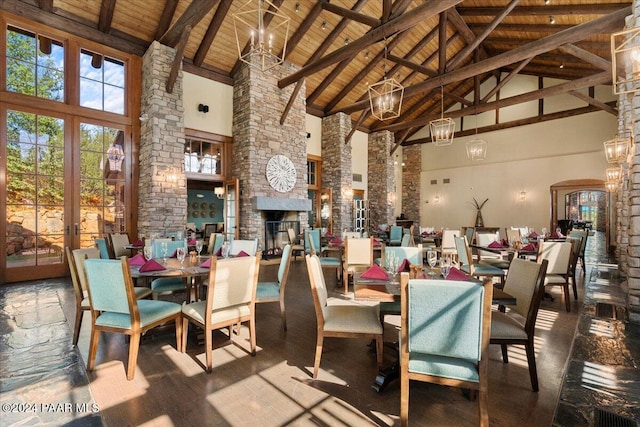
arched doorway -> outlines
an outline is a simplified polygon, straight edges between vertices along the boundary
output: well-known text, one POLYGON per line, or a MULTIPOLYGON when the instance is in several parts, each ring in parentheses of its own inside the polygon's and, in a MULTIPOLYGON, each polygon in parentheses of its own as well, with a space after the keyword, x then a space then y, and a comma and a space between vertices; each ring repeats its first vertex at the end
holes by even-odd
POLYGON ((612 216, 610 194, 605 191, 604 180, 588 179, 581 180, 569 180, 556 183, 550 186, 551 222, 551 229, 558 227, 558 220, 571 220, 580 228, 586 228, 590 230, 604 233, 607 254, 611 249, 611 243, 615 241, 615 236, 611 236, 610 224, 614 223, 612 216))

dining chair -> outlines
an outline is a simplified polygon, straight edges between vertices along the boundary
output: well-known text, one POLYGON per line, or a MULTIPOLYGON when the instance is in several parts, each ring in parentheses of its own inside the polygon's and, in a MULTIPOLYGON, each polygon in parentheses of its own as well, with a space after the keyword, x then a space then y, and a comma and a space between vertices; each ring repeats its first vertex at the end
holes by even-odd
POLYGON ((92 331, 87 366, 87 371, 93 371, 101 332, 123 333, 130 336, 128 360, 126 374, 128 381, 134 378, 141 335, 151 329, 171 321, 175 321, 176 335, 176 349, 180 348, 182 335, 181 306, 177 303, 136 298, 127 258, 123 257, 118 260, 86 259, 84 263, 90 299, 92 318, 92 331))
POLYGON ((153 258, 164 258, 165 256, 163 252, 163 244, 166 243, 167 248, 166 257, 172 257, 173 255, 179 247, 186 247, 187 243, 186 239, 177 240, 173 240, 169 238, 162 238, 158 239, 154 239, 152 244, 153 246, 153 258))
POLYGON ((582 240, 579 253, 579 257, 581 264, 583 275, 585 272, 585 254, 586 246, 589 234, 589 230, 571 230, 569 233, 569 237, 581 237, 582 240))
POLYGON ((373 250, 374 240, 372 237, 368 238, 350 238, 346 237, 344 241, 344 250, 343 269, 342 276, 345 295, 348 291, 348 287, 350 275, 359 270, 363 270, 370 267, 373 263, 373 250))
POLYGON ((316 255, 306 255, 306 264, 313 297, 317 326, 317 335, 313 374, 313 378, 317 378, 322 354, 324 337, 375 339, 376 345, 377 367, 381 368, 383 357, 383 329, 375 306, 358 304, 349 300, 337 305, 328 305, 328 293, 324 279, 320 258, 316 255))
POLYGON ((130 251, 124 247, 130 244, 129 236, 125 233, 109 233, 108 236, 109 245, 113 252, 113 258, 119 258, 122 256, 128 256, 130 251))
POLYGON ((572 237, 567 237, 566 241, 571 242, 572 244, 572 255, 570 263, 570 268, 569 277, 571 278, 573 293, 576 300, 578 299, 577 288, 576 275, 577 265, 579 260, 582 243, 582 237, 578 236, 572 237))
POLYGON ((491 309, 493 286, 490 280, 485 280, 483 285, 468 281, 409 279, 409 273, 401 273, 401 328, 400 361, 401 397, 400 420, 402 426, 408 426, 410 380, 421 381, 474 390, 478 392, 477 400, 480 426, 489 426, 488 401, 488 350, 491 327, 491 309))
POLYGON ((505 228, 506 237, 508 242, 513 245, 513 243, 522 243, 522 237, 519 229, 507 228, 505 228))
POLYGON ((346 231, 344 232, 343 233, 343 239, 349 238, 352 239, 357 238, 361 238, 363 237, 361 233, 359 232, 352 232, 346 231))
POLYGON ((287 228, 287 234, 292 253, 295 260, 298 253, 304 255, 305 248, 304 245, 299 243, 299 240, 293 228, 287 228))
MULTIPOLYGON (((490 264, 507 271, 509 265, 509 260, 504 259, 502 255, 483 250, 478 250, 477 260, 485 264, 490 264)), ((500 237, 499 232, 476 232, 476 241, 479 246, 487 246, 494 242, 500 242, 500 237)))
POLYGON ((411 235, 409 234, 403 234, 401 241, 400 246, 404 247, 408 247, 411 246, 411 235))
POLYGON ((183 326, 184 333, 182 339, 181 352, 186 352, 189 322, 204 330, 205 344, 206 372, 211 373, 213 366, 212 360, 213 346, 213 331, 226 327, 230 327, 229 339, 232 339, 231 329, 236 325, 245 322, 249 322, 250 344, 250 353, 254 357, 256 350, 255 311, 256 294, 261 254, 259 253, 255 256, 239 257, 220 260, 216 257, 212 257, 206 299, 182 306, 183 326))
POLYGON ((491 319, 491 327, 490 344, 499 344, 501 347, 503 363, 508 363, 507 345, 524 345, 526 353, 530 376, 531 385, 534 392, 539 392, 539 387, 535 357, 534 337, 535 333, 535 326, 538 310, 544 294, 544 282, 548 261, 544 260, 540 263, 518 258, 514 258, 511 263, 504 286, 503 291, 516 298, 516 304, 508 307, 508 312, 504 306, 499 306, 499 311, 493 311, 491 319))
POLYGON ((473 243, 475 235, 475 228, 473 227, 465 227, 463 232, 461 229, 461 233, 460 236, 464 235, 467 239, 467 241, 469 244, 473 243))
POLYGON ((86 279, 83 268, 81 274, 76 266, 78 264, 84 264, 84 258, 100 258, 100 251, 96 248, 78 249, 72 250, 67 246, 65 251, 73 285, 76 305, 74 327, 72 339, 72 344, 76 347, 79 338, 79 334, 81 327, 84 311, 90 311, 90 305, 86 283, 86 279))
POLYGON ((389 242, 388 240, 389 245, 394 246, 398 246, 402 244, 403 228, 400 226, 391 226, 389 229, 389 242))
POLYGON ((258 238, 248 240, 241 240, 239 239, 231 241, 230 245, 229 256, 237 256, 242 250, 250 256, 255 256, 257 251, 258 243, 258 238))
POLYGON ((96 246, 99 250, 101 259, 112 259, 106 238, 94 238, 94 241, 96 246))
POLYGON ((279 302, 283 329, 287 330, 285 306, 285 289, 290 267, 291 257, 293 250, 291 245, 287 244, 283 249, 280 262, 276 282, 258 282, 256 294, 256 303, 279 302))
POLYGON ((221 233, 211 233, 209 237, 209 242, 207 248, 207 253, 210 255, 214 255, 219 256, 219 251, 224 243, 225 236, 221 233))
POLYGON ((459 230, 452 230, 446 229, 442 231, 442 239, 440 251, 442 257, 449 257, 455 259, 457 255, 455 240, 456 237, 460 236, 459 230))
MULTIPOLYGON (((406 259, 412 266, 423 265, 423 256, 424 258, 423 248, 420 243, 417 247, 384 247, 382 252, 381 267, 385 268, 387 256, 392 253, 399 260, 399 265, 406 259)), ((379 305, 379 316, 382 323, 384 323, 385 316, 390 315, 400 315, 400 301, 382 301, 379 305)))
POLYGON ((550 286, 562 286, 564 291, 564 296, 566 311, 569 312, 571 311, 569 292, 569 287, 570 265, 572 256, 573 242, 545 241, 539 242, 537 262, 541 263, 544 259, 548 261, 548 265, 544 283, 545 287, 550 286))
POLYGON ((332 257, 326 256, 326 248, 321 248, 320 231, 319 229, 305 230, 305 253, 311 255, 318 255, 320 259, 320 262, 323 268, 334 269, 336 270, 336 278, 338 283, 341 281, 340 274, 342 270, 342 257, 332 257))
POLYGON ((493 265, 481 262, 474 262, 471 253, 471 251, 465 236, 455 237, 454 242, 455 242, 458 258, 458 262, 460 270, 472 276, 479 277, 486 277, 490 278, 499 277, 502 284, 504 281, 505 272, 503 269, 493 265))

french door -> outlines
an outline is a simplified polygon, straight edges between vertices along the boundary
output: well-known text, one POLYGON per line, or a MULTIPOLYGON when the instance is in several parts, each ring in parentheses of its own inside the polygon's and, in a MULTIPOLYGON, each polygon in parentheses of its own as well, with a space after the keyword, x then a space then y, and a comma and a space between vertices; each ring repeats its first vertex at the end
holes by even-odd
POLYGON ((4 248, 0 261, 0 283, 65 276, 67 270, 64 252, 65 247, 77 248, 93 246, 93 239, 109 232, 127 230, 127 207, 131 202, 127 196, 127 171, 130 167, 130 156, 125 155, 130 149, 129 131, 124 127, 105 124, 90 123, 77 117, 63 116, 58 117, 23 108, 8 107, 1 110, 0 147, 0 194, 6 195, 0 202, 0 247, 4 248))

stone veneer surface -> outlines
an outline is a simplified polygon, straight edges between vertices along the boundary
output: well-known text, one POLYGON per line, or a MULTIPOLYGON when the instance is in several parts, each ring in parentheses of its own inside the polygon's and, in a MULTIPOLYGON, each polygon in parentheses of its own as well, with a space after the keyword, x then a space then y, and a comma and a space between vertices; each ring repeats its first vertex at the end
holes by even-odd
POLYGON ((372 227, 376 227, 381 224, 394 224, 395 218, 394 218, 396 199, 396 186, 393 160, 389 153, 394 145, 394 134, 388 131, 382 131, 380 132, 370 133, 368 139, 368 193, 370 213, 370 222, 372 227))
POLYGON ((322 165, 322 186, 332 190, 332 232, 338 233, 345 229, 352 230, 353 226, 352 197, 347 194, 347 190, 352 190, 353 182, 351 144, 344 144, 351 129, 351 117, 343 113, 339 113, 322 119, 322 139, 321 143, 322 165))
POLYGON ((415 232, 418 232, 420 217, 420 207, 421 183, 420 179, 421 173, 421 144, 414 144, 402 148, 403 167, 402 168, 402 210, 406 218, 414 221, 415 226, 415 232))
MULTIPOLYGON (((243 63, 234 77, 233 104, 233 139, 232 176, 239 179, 240 194, 239 199, 239 239, 259 238, 264 248, 264 218, 261 211, 254 207, 256 197, 265 197, 308 200, 307 168, 305 88, 304 84, 296 97, 284 123, 280 124, 281 117, 294 89, 294 84, 281 90, 276 86, 279 79, 297 71, 297 67, 288 63, 264 72, 243 63), (289 193, 280 193, 271 188, 266 178, 266 166, 269 159, 278 154, 287 156, 295 165, 297 176, 295 187, 289 193)), ((308 212, 301 211, 294 213, 303 228, 308 222, 308 212)))
POLYGON ((174 49, 154 41, 148 49, 143 58, 141 112, 148 116, 148 120, 142 122, 139 155, 139 165, 138 232, 148 237, 152 233, 160 233, 184 229, 187 215, 187 197, 186 180, 183 169, 184 161, 184 116, 182 78, 182 70, 178 75, 172 93, 168 93, 165 88, 175 53, 174 49))

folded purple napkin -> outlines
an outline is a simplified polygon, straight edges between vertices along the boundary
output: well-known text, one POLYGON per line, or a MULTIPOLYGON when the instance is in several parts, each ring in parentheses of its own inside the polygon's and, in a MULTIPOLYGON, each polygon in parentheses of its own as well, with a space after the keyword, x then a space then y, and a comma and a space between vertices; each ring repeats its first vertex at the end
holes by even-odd
POLYGON ((487 247, 492 248, 504 248, 504 245, 503 247, 502 243, 496 241, 492 241, 487 247))
POLYGON ((338 237, 333 237, 335 238, 332 238, 330 242, 333 244, 339 244, 343 243, 342 239, 338 237))
POLYGON ((144 246, 144 242, 141 240, 137 240, 137 241, 133 243, 133 246, 141 247, 144 246))
POLYGON ((248 253, 242 250, 235 256, 238 257, 242 257, 251 256, 248 253))
POLYGON ((455 267, 451 267, 449 271, 449 273, 446 278, 448 280, 464 281, 468 281, 470 278, 466 274, 455 267))
POLYGON ((521 251, 534 251, 536 250, 536 246, 532 243, 529 243, 521 248, 521 251))
POLYGON ((188 245, 195 246, 197 243, 197 239, 194 238, 188 241, 188 245))
POLYGON ((220 247, 216 252, 214 255, 217 256, 222 256, 222 247, 220 247))
POLYGON ((136 254, 136 255, 129 259, 129 265, 132 266, 141 266, 145 264, 146 260, 141 254, 136 254))
POLYGON ((528 236, 528 237, 533 239, 538 237, 538 234, 534 231, 532 231, 528 236))
POLYGON ((199 267, 204 268, 210 268, 211 264, 211 258, 206 259, 204 262, 199 265, 199 267))
POLYGON ((369 279, 387 280, 388 278, 387 274, 381 267, 376 264, 374 264, 359 276, 362 278, 369 279))
POLYGON ((170 256, 170 258, 177 258, 177 248, 170 256))
POLYGON ((160 271, 165 270, 165 267, 163 266, 153 259, 149 259, 151 260, 146 261, 146 263, 139 268, 139 272, 143 272, 160 271))
POLYGON ((411 266, 410 262, 405 258, 400 265, 398 269, 398 272, 402 272, 409 271, 411 266))
POLYGON ((563 233, 557 233, 555 232, 550 235, 550 238, 560 238, 565 237, 561 234, 563 233))

